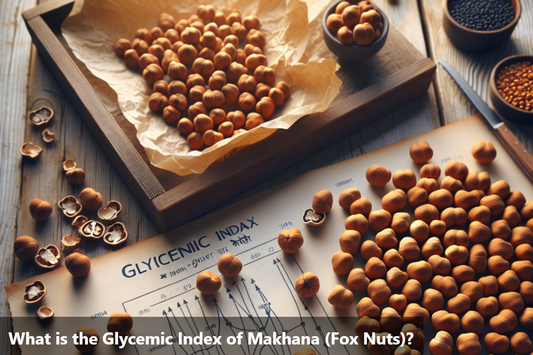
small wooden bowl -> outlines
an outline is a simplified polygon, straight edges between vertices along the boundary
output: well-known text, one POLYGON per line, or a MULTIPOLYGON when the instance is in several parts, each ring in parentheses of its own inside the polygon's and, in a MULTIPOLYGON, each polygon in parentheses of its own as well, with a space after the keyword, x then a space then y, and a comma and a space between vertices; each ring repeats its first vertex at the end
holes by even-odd
POLYGON ((444 30, 451 42, 457 47, 463 50, 473 52, 484 52, 502 45, 511 35, 521 15, 521 6, 519 0, 510 0, 515 12, 514 20, 506 26, 500 29, 492 31, 479 31, 470 29, 459 24, 454 20, 450 14, 448 6, 448 0, 443 0, 443 24, 444 30))
POLYGON ((323 38, 328 48, 339 58, 339 62, 353 62, 363 60, 371 57, 382 49, 387 39, 389 28, 389 23, 388 19, 382 10, 378 8, 373 4, 376 11, 381 15, 383 23, 383 30, 381 36, 376 40, 367 46, 349 45, 340 42, 328 29, 326 24, 328 15, 335 13, 336 7, 340 1, 337 1, 326 10, 324 14, 322 23, 323 27, 323 38))
POLYGON ((515 123, 527 125, 533 125, 533 111, 527 111, 517 108, 506 101, 499 93, 496 86, 496 75, 505 67, 520 62, 528 61, 533 63, 533 55, 515 55, 506 58, 496 64, 491 73, 488 86, 489 86, 489 96, 496 111, 499 116, 515 123))

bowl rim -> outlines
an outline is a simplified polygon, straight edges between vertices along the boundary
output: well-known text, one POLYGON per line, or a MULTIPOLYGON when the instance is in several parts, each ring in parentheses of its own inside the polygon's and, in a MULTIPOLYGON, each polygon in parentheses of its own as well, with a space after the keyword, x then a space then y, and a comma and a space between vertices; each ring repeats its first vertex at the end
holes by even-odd
POLYGON ((387 17, 385 13, 371 1, 374 8, 381 16, 383 20, 383 30, 381 35, 379 38, 368 45, 364 46, 360 46, 355 44, 345 44, 339 41, 336 36, 331 33, 327 27, 327 17, 331 14, 335 12, 336 7, 342 0, 340 1, 336 1, 330 6, 325 10, 322 20, 322 24, 323 32, 325 32, 329 38, 333 40, 336 44, 344 46, 350 48, 370 48, 377 45, 381 42, 385 41, 389 30, 389 22, 387 17))
MULTIPOLYGON (((489 80, 489 84, 491 89, 496 96, 505 106, 522 114, 529 115, 533 116, 533 111, 527 111, 519 108, 511 104, 504 99, 499 92, 496 85, 496 75, 500 70, 503 65, 508 61, 514 60, 521 61, 521 59, 524 61, 530 60, 529 61, 533 62, 533 55, 523 54, 516 55, 512 55, 504 58, 497 63, 493 68, 490 75, 489 80)), ((495 102, 492 102, 493 107, 495 102)))
POLYGON ((507 25, 499 29, 490 31, 480 31, 471 29, 460 24, 453 18, 449 12, 448 5, 449 0, 443 0, 443 10, 444 16, 446 16, 449 21, 459 28, 465 31, 470 32, 474 34, 481 34, 479 35, 488 34, 486 35, 500 33, 505 31, 517 25, 517 23, 521 16, 521 5, 520 0, 516 0, 517 6, 513 8, 515 9, 515 15, 512 21, 507 25))

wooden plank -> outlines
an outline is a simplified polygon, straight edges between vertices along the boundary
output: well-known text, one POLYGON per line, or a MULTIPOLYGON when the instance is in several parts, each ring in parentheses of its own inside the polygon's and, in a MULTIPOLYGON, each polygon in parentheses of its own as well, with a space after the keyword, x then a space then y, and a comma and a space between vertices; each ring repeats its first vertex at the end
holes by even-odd
MULTIPOLYGON (((23 142, 23 132, 26 113, 26 99, 27 71, 31 47, 31 39, 26 30, 21 17, 21 11, 35 6, 37 0, 0 1, 0 56, 2 64, 0 68, 0 179, 0 231, 0 284, 5 285, 14 281, 13 274, 14 262, 13 241, 16 236, 16 219, 19 207, 19 189, 21 181, 21 156, 18 150, 23 142)), ((10 312, 6 302, 6 292, 0 292, 0 354, 9 354, 11 348, 7 336, 11 328, 9 317, 10 312)))
MULTIPOLYGON (((427 0, 421 2, 422 13, 426 26, 427 40, 431 57, 436 60, 444 60, 451 64, 465 79, 484 100, 488 101, 488 82, 491 70, 501 59, 514 54, 533 54, 533 38, 530 33, 533 26, 533 1, 521 1, 522 9, 521 18, 509 41, 501 47, 484 53, 470 53, 458 49, 450 43, 442 27, 442 0, 427 0)), ((444 124, 450 123, 469 116, 477 112, 444 70, 438 67, 435 81, 437 86, 437 94, 441 116, 444 124)), ((530 151, 533 151, 533 127, 521 126, 506 122, 511 129, 530 151)))

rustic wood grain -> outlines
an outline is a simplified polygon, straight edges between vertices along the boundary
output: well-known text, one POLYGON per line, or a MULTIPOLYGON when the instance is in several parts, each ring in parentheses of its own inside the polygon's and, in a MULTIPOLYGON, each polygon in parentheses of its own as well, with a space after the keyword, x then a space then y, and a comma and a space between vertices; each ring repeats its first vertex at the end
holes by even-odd
MULTIPOLYGON (((21 17, 21 12, 36 5, 36 0, 0 1, 0 20, 2 25, 0 29, 0 86, 0 204, 0 282, 2 286, 14 281, 13 275, 14 265, 13 245, 19 204, 18 203, 21 181, 21 156, 18 150, 23 142, 23 135, 26 110, 26 92, 28 65, 31 48, 31 40, 26 30, 21 17)), ((7 334, 11 327, 9 319, 10 312, 6 302, 6 295, 2 287, 0 291, 0 354, 8 354, 10 350, 7 334)))
MULTIPOLYGON (((426 0, 420 2, 422 10, 430 56, 435 60, 444 60, 451 64, 465 79, 484 100, 488 102, 488 82, 491 70, 501 59, 514 54, 533 54, 533 37, 530 32, 533 27, 533 1, 521 0, 522 10, 521 17, 509 41, 501 47, 484 53, 470 53, 458 49, 450 43, 442 27, 442 0, 426 0)), ((477 112, 448 75, 442 68, 437 68, 437 76, 435 80, 440 112, 443 122, 447 124, 469 116, 477 112)), ((533 152, 533 127, 521 126, 506 122, 509 127, 529 150, 533 152)))

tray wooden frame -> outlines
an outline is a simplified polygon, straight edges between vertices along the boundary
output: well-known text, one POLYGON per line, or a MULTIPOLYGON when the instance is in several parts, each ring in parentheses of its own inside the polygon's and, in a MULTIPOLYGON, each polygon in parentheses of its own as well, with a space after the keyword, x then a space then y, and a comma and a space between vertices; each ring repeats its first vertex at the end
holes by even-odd
POLYGON ((325 112, 301 119, 288 130, 279 130, 266 139, 242 150, 221 163, 214 164, 203 173, 190 177, 172 189, 165 189, 152 170, 108 110, 58 38, 61 25, 72 9, 75 0, 54 0, 25 11, 23 17, 39 53, 106 152, 145 209, 162 231, 170 230, 205 213, 237 194, 276 174, 347 135, 353 131, 392 111, 426 92, 434 76, 436 65, 431 59, 424 58, 371 85, 364 89, 351 94, 333 104, 325 112))

